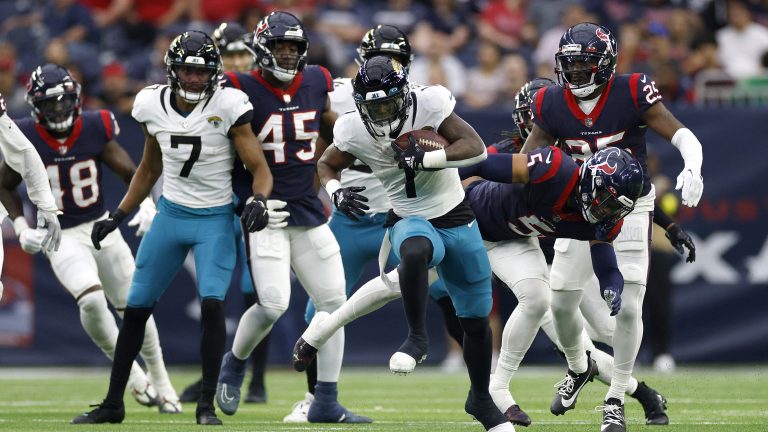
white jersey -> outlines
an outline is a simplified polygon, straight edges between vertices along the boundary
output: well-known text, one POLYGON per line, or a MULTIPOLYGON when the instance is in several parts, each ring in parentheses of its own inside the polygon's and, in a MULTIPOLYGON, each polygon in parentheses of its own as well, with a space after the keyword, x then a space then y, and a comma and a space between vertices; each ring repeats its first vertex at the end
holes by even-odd
POLYGON ((178 113, 171 104, 172 92, 168 85, 152 85, 137 93, 132 114, 137 121, 145 124, 149 134, 157 139, 162 153, 164 178, 162 195, 167 199, 177 204, 192 208, 207 208, 225 205, 232 202, 232 174, 235 152, 228 133, 233 124, 244 114, 253 109, 247 95, 238 89, 230 88, 218 88, 210 98, 197 104, 192 112, 185 117, 178 113))
MULTIPOLYGON (((341 187, 362 186, 366 188, 361 194, 369 200, 365 203, 370 207, 365 213, 370 214, 383 213, 389 210, 391 206, 383 186, 379 180, 370 172, 370 168, 358 159, 354 162, 352 167, 342 171, 341 176, 341 187)), ((339 117, 348 112, 356 112, 357 109, 353 97, 353 90, 352 83, 350 78, 336 78, 334 81, 334 91, 328 94, 331 102, 331 110, 335 112, 339 117)))
MULTIPOLYGON (((28 196, 38 209, 53 212, 57 210, 45 167, 39 155, 33 145, 4 111, 4 101, 0 95, 0 151, 5 162, 8 166, 21 175, 27 186, 28 196)), ((4 206, 0 203, 0 222, 8 213, 4 206)))
MULTIPOLYGON (((383 185, 396 214, 401 217, 418 216, 431 219, 444 215, 458 205, 465 198, 457 168, 447 168, 435 171, 419 171, 415 177, 416 197, 407 197, 404 171, 398 168, 389 138, 374 139, 367 131, 357 111, 345 114, 338 119, 334 128, 334 146, 340 150, 351 154, 369 166, 383 185)), ((456 101, 444 86, 424 86, 411 84, 413 101, 400 134, 414 130, 430 128, 436 130, 453 111, 456 101)))

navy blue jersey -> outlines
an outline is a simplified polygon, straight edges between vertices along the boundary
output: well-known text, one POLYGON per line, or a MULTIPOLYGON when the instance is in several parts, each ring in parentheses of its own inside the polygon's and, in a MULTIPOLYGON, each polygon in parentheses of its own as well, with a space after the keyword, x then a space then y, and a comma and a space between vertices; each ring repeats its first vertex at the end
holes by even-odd
MULTIPOLYGON (((568 201, 574 192, 579 176, 579 165, 557 147, 545 147, 527 154, 528 160, 529 182, 525 184, 503 184, 484 180, 472 183, 466 191, 484 240, 495 242, 536 236, 590 240, 596 240, 596 228, 584 219, 578 208, 568 207, 568 201)), ((618 234, 622 224, 618 223, 608 236, 608 241, 613 240, 618 234)))
POLYGON ((15 121, 19 128, 34 146, 46 168, 57 207, 64 213, 59 218, 62 228, 70 228, 97 219, 105 213, 104 201, 101 191, 101 156, 106 145, 120 132, 112 112, 105 110, 84 112, 75 121, 72 132, 64 142, 60 142, 29 116, 15 121))
POLYGON ((662 97, 649 77, 643 74, 616 75, 608 82, 591 114, 585 114, 578 105, 577 100, 569 90, 560 86, 548 86, 538 91, 534 97, 532 109, 534 122, 547 133, 560 141, 567 152, 577 160, 585 160, 599 150, 609 146, 621 148, 633 155, 640 163, 644 172, 643 196, 650 192, 651 184, 647 168, 646 133, 647 127, 641 117, 651 106, 660 101, 662 97))
MULTIPOLYGON (((252 126, 255 135, 259 138, 274 179, 273 189, 270 197, 288 202, 287 209, 291 214, 287 224, 295 226, 317 226, 326 222, 323 205, 318 197, 314 182, 316 169, 315 156, 315 143, 319 135, 321 119, 327 105, 328 93, 334 89, 329 71, 320 66, 307 66, 302 73, 297 74, 290 86, 285 90, 273 87, 261 75, 258 69, 247 74, 230 72, 225 73, 225 85, 238 88, 247 94, 254 107, 252 126)), ((238 159, 235 163, 233 175, 233 188, 241 203, 252 195, 252 176, 238 159)))

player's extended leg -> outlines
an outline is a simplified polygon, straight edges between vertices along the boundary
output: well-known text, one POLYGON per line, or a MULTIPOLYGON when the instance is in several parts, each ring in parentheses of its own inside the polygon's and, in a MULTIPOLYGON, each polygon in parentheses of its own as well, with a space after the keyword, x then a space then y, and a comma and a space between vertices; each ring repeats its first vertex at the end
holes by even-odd
POLYGON ((635 211, 625 218, 621 233, 613 244, 620 270, 624 279, 624 289, 622 295, 622 307, 616 318, 616 329, 613 336, 614 360, 614 369, 609 390, 605 400, 602 432, 624 432, 626 428, 623 412, 624 398, 642 338, 642 306, 649 262, 650 225, 652 216, 650 212, 635 211))
POLYGON ((441 262, 445 254, 445 248, 442 240, 436 229, 426 219, 419 217, 408 217, 399 221, 391 228, 390 237, 392 247, 400 261, 398 269, 401 293, 403 298, 403 305, 409 329, 407 338, 390 359, 390 370, 394 373, 409 373, 414 369, 415 365, 425 359, 428 351, 428 336, 426 330, 426 304, 428 297, 428 269, 441 262))
POLYGON ((491 269, 488 258, 477 224, 470 224, 451 228, 437 230, 444 245, 444 256, 437 267, 439 276, 444 282, 453 302, 462 327, 464 331, 463 352, 468 374, 470 379, 470 390, 465 405, 465 411, 476 418, 487 431, 514 431, 514 428, 493 402, 489 390, 492 350, 492 337, 488 321, 492 303, 491 269))
POLYGON ((583 289, 593 275, 588 242, 565 239, 558 239, 555 244, 555 255, 550 272, 550 286, 552 290, 552 301, 551 306, 555 328, 568 364, 568 370, 565 378, 555 386, 557 391, 550 408, 553 414, 560 415, 573 408, 579 393, 586 383, 592 380, 598 372, 597 368, 584 347, 582 336, 584 329, 584 323, 579 307, 583 294, 583 289))
MULTIPOLYGON (((48 256, 52 268, 59 281, 74 297, 79 309, 81 325, 92 340, 110 359, 114 359, 114 352, 119 329, 109 308, 98 272, 97 263, 88 233, 92 223, 87 225, 70 228, 63 231, 62 242, 58 251, 51 252, 48 256)), ((137 402, 143 405, 152 406, 157 403, 157 392, 138 363, 133 362, 128 385, 132 395, 137 402)), ((113 239, 108 236, 105 240, 105 245, 111 243, 113 239)))
POLYGON ((256 294, 256 302, 241 317, 234 339, 232 350, 224 355, 216 391, 216 400, 224 414, 232 415, 236 412, 240 401, 240 391, 245 375, 247 359, 258 344, 271 330, 274 323, 288 308, 291 288, 290 281, 290 252, 289 231, 295 228, 273 229, 268 228, 261 231, 247 234, 246 241, 246 251, 248 255, 250 273, 256 294))
MULTIPOLYGON (((110 378, 110 383, 106 398, 97 408, 73 419, 73 423, 115 423, 122 422, 124 415, 123 397, 132 365, 142 346, 146 323, 151 315, 153 307, 179 269, 191 244, 186 238, 188 234, 184 228, 184 220, 169 214, 173 210, 165 207, 165 211, 160 211, 153 221, 153 227, 142 240, 136 258, 136 266, 121 329, 118 335, 110 378)), ((164 209, 164 200, 159 203, 160 210, 164 209)))
POLYGON ((505 415, 510 422, 526 426, 530 425, 531 420, 520 408, 509 391, 509 384, 538 332, 541 320, 550 307, 550 291, 548 281, 548 270, 545 258, 535 237, 507 242, 487 243, 486 247, 493 271, 499 279, 511 289, 518 300, 518 305, 509 317, 502 334, 502 345, 496 369, 491 379, 489 390, 495 404, 505 415))
MULTIPOLYGON (((291 237, 291 263, 298 279, 319 311, 330 313, 339 308, 346 301, 344 272, 339 247, 333 234, 327 224, 311 228, 297 228, 291 237)), ((344 351, 344 330, 340 329, 329 338, 324 346, 319 350, 317 358, 317 380, 314 399, 307 414, 308 421, 318 423, 370 423, 372 419, 352 413, 339 404, 337 387, 344 351)))
MULTIPOLYGON (((124 312, 135 266, 132 253, 118 230, 107 236, 99 252, 92 248, 99 271, 99 276, 103 283, 105 294, 121 318, 124 312)), ((141 351, 141 355, 145 362, 151 381, 158 393, 158 405, 160 413, 178 413, 182 412, 182 407, 170 381, 164 362, 157 329, 154 318, 150 317, 146 323, 144 339, 141 351)))

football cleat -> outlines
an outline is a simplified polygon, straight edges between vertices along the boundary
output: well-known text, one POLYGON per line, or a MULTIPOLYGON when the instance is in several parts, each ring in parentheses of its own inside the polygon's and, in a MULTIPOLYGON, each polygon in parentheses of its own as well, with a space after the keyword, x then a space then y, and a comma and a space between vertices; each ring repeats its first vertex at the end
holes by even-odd
POLYGON ((603 421, 601 427, 601 432, 626 432, 626 425, 624 413, 624 404, 618 399, 614 398, 610 398, 605 401, 603 406, 598 406, 596 410, 603 410, 603 421))
POLYGON ((121 423, 125 417, 125 411, 124 406, 122 403, 118 405, 110 405, 103 402, 101 404, 91 405, 94 409, 88 412, 82 414, 74 418, 71 422, 73 424, 91 424, 114 423, 121 423))
POLYGON ((247 395, 243 402, 248 403, 266 403, 267 399, 266 390, 262 387, 250 387, 247 395))
POLYGON ((179 399, 172 399, 164 397, 160 397, 158 401, 158 407, 159 413, 164 414, 178 414, 182 413, 182 407, 181 403, 179 399))
POLYGON ((632 396, 640 402, 643 408, 647 425, 669 425, 669 419, 666 413, 666 400, 663 395, 648 386, 644 382, 640 382, 636 391, 632 396))
POLYGON ((315 358, 318 351, 318 349, 307 343, 301 336, 297 341, 293 349, 292 357, 293 359, 293 368, 298 372, 302 372, 306 370, 315 358))
POLYGON ((526 427, 530 426, 532 422, 531 418, 516 404, 514 404, 507 409, 504 414, 508 421, 513 424, 521 426, 526 427))
POLYGON ((470 390, 465 404, 465 412, 470 415, 476 420, 482 424, 486 431, 493 432, 514 432, 514 427, 494 404, 490 396, 480 400, 474 397, 472 390, 470 390))
POLYGON ((304 399, 299 401, 294 404, 290 413, 283 418, 283 422, 290 423, 307 423, 308 421, 307 417, 310 406, 314 400, 314 394, 307 392, 304 399))
POLYGON ((365 424, 374 422, 371 418, 353 413, 342 406, 337 402, 322 404, 316 400, 311 403, 307 413, 307 420, 311 423, 335 423, 358 424, 365 424))
POLYGON ((391 357, 389 363, 390 370, 393 374, 400 375, 406 375, 413 372, 417 364, 422 362, 427 358, 428 344, 427 340, 414 340, 410 334, 405 341, 395 353, 391 357))
POLYGON ((587 352, 587 359, 588 369, 583 373, 577 374, 569 369, 564 379, 555 385, 557 392, 551 404, 550 411, 555 415, 561 415, 575 407, 578 395, 587 382, 593 381, 594 378, 598 373, 596 362, 592 360, 589 352, 587 352))
POLYGON ((209 404, 203 404, 197 406, 196 411, 196 420, 197 424, 202 425, 222 425, 222 422, 216 415, 214 406, 209 404))
POLYGON ((222 412, 228 415, 233 415, 237 411, 240 400, 240 388, 243 382, 246 370, 246 361, 237 359, 230 350, 224 355, 220 371, 216 392, 216 400, 222 412))
POLYGON ((131 394, 135 401, 141 405, 148 407, 157 406, 159 397, 156 390, 149 380, 144 375, 143 377, 130 379, 127 386, 131 393, 131 394))

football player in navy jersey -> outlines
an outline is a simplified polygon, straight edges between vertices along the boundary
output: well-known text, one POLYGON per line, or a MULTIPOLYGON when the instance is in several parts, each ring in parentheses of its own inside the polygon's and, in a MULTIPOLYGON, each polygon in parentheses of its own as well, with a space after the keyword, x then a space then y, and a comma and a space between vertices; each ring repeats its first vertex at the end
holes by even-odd
MULTIPOLYGON (((3 159, 1 163, 4 170, 18 172, 27 184, 28 195, 30 199, 37 208, 37 228, 39 232, 34 233, 34 237, 40 237, 40 246, 47 252, 52 252, 58 250, 61 238, 61 228, 57 216, 58 210, 47 177, 45 167, 39 155, 32 144, 23 134, 7 114, 7 108, 4 98, 0 94, 0 150, 3 159)), ((26 220, 14 218, 14 225, 18 234, 27 227, 26 220)), ((0 222, 9 214, 6 208, 0 203, 0 222)), ((2 241, 0 241, 0 271, 2 267, 4 256, 2 241)), ((0 300, 3 296, 3 284, 0 280, 0 300)), ((33 234, 29 230, 26 235, 33 234)))
MULTIPOLYGON (((601 148, 616 147, 626 149, 646 168, 646 151, 645 134, 648 127, 677 147, 683 156, 684 167, 677 180, 677 189, 682 189, 682 202, 690 207, 697 206, 703 191, 703 179, 701 175, 702 147, 696 136, 673 116, 664 106, 654 81, 644 74, 614 75, 618 50, 616 39, 607 28, 593 23, 582 23, 569 28, 562 37, 556 55, 556 71, 561 85, 547 87, 537 92, 533 102, 534 126, 523 148, 526 152, 539 147, 553 145, 558 139, 568 153, 582 161, 601 148)), ((654 205, 654 190, 646 170, 642 195, 633 212, 625 220, 625 227, 615 243, 619 265, 625 280, 622 311, 617 316, 613 338, 614 358, 614 371, 603 409, 602 432, 622 432, 626 430, 623 402, 641 340, 642 332, 641 313, 649 262, 649 235, 654 205)), ((555 326, 569 366, 568 372, 552 402, 551 411, 557 415, 565 413, 572 406, 585 383, 595 375, 597 369, 584 348, 581 338, 583 322, 579 309, 585 287, 591 285, 591 274, 586 256, 587 243, 558 239, 550 279, 553 292, 552 304, 555 326)))
POLYGON ((132 113, 133 117, 144 126, 145 144, 142 160, 119 207, 109 217, 94 224, 90 239, 98 251, 104 241, 148 195, 160 175, 164 173, 163 192, 158 202, 158 212, 140 245, 124 318, 117 341, 108 392, 104 401, 91 411, 76 417, 72 423, 121 423, 125 416, 123 395, 130 366, 142 345, 145 324, 157 302, 191 250, 194 254, 197 274, 197 289, 201 304, 202 335, 200 345, 203 381, 195 415, 197 424, 221 425, 213 405, 217 378, 226 340, 223 302, 235 263, 236 248, 233 224, 232 172, 236 152, 239 157, 238 164, 252 174, 249 196, 242 212, 243 228, 248 231, 262 230, 270 222, 265 200, 272 187, 272 179, 260 146, 250 127, 253 107, 245 94, 237 89, 220 88, 221 62, 218 50, 209 36, 203 32, 186 31, 171 42, 165 57, 168 85, 151 85, 137 94, 132 113))
MULTIPOLYGON (((317 194, 315 166, 317 158, 327 146, 336 116, 329 108, 328 93, 334 90, 329 72, 321 66, 305 65, 309 43, 301 21, 290 13, 277 11, 263 18, 254 32, 253 47, 256 54, 256 69, 247 74, 225 73, 225 86, 242 89, 248 95, 255 108, 251 125, 267 155, 267 160, 274 179, 272 198, 267 204, 271 212, 281 209, 288 226, 269 228, 256 234, 246 234, 246 251, 257 300, 241 317, 231 351, 224 356, 220 373, 216 399, 223 412, 231 415, 235 413, 240 401, 240 388, 244 379, 246 360, 254 348, 271 329, 274 323, 288 308, 291 288, 290 275, 291 268, 319 310, 331 312, 345 302, 345 279, 338 243, 328 227, 323 205, 317 194)), ((307 415, 308 422, 337 423, 369 423, 372 419, 349 412, 337 400, 337 384, 343 357, 344 333, 341 329, 318 356, 317 383, 305 396, 305 403, 310 403, 307 415)), ((233 182, 234 192, 244 204, 252 177, 236 162, 233 182)), ((295 421, 290 415, 283 420, 295 421)))
MULTIPOLYGON (((61 247, 56 251, 47 251, 46 255, 57 278, 74 299, 79 309, 81 324, 94 343, 111 359, 114 355, 118 327, 108 307, 109 301, 121 317, 124 313, 131 280, 135 267, 131 250, 118 231, 108 236, 99 252, 91 245, 90 232, 95 221, 106 218, 101 183, 103 163, 128 184, 137 169, 134 162, 117 141, 119 128, 112 113, 106 110, 81 112, 81 87, 64 67, 54 64, 46 64, 35 69, 29 78, 27 100, 32 108, 32 116, 15 121, 19 128, 32 143, 45 164, 57 207, 62 213, 59 217, 63 229, 61 247)), ((132 364, 128 386, 134 398, 143 405, 159 405, 160 412, 181 413, 181 405, 166 373, 154 319, 150 317, 147 323, 142 354, 149 370, 150 380, 137 363, 132 364)), ((7 165, 1 165, 0 172, 3 189, 12 191, 7 205, 23 250, 33 254, 40 251, 42 237, 39 232, 28 227, 22 213, 21 199, 15 190, 23 178, 7 165)))

